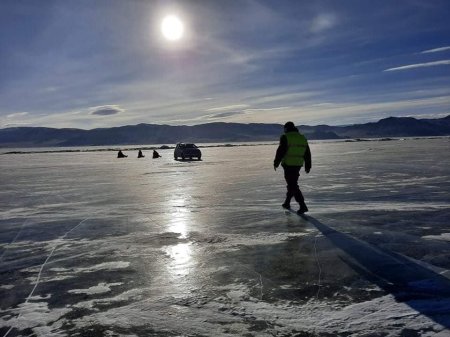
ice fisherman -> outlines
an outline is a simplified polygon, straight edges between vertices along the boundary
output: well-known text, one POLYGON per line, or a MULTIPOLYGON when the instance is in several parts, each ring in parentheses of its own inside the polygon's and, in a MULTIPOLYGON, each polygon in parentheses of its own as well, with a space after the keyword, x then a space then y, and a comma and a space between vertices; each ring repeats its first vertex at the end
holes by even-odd
POLYGON ((298 181, 301 167, 304 165, 306 173, 309 173, 312 165, 311 152, 306 138, 295 126, 293 122, 290 121, 284 124, 284 134, 280 136, 280 141, 274 161, 274 169, 276 170, 280 164, 280 162, 284 170, 284 175, 287 185, 286 199, 282 205, 283 208, 290 209, 290 202, 293 196, 298 203, 300 207, 297 213, 302 214, 308 211, 303 195, 298 185, 298 181))
POLYGON ((138 158, 142 158, 145 157, 140 149, 138 152, 138 158))
POLYGON ((125 158, 128 156, 124 154, 123 153, 120 149, 117 156, 117 158, 125 158))
POLYGON ((153 158, 156 159, 154 158, 159 158, 162 156, 155 150, 153 150, 153 158))

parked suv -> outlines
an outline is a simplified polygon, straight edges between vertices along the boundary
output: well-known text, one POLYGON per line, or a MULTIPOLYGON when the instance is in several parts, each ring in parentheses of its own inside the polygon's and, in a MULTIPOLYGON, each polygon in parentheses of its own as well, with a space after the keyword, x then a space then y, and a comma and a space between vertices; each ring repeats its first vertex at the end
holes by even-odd
POLYGON ((199 160, 201 159, 201 155, 202 155, 200 150, 195 144, 179 143, 178 143, 174 151, 174 159, 177 160, 180 156, 184 161, 184 159, 189 158, 189 159, 196 158, 199 160))

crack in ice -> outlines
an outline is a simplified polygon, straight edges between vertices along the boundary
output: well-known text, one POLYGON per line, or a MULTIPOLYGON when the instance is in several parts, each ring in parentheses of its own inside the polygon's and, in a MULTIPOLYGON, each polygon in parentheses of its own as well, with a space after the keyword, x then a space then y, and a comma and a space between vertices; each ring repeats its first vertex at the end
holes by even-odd
MULTIPOLYGON (((36 289, 40 282, 40 280, 43 270, 45 266, 52 256, 54 252, 61 244, 61 242, 58 242, 53 248, 48 256, 44 262, 41 266, 35 283, 33 288, 29 295, 27 297, 23 305, 26 305, 28 302, 32 297, 36 289)), ((81 221, 75 226, 65 233, 58 241, 60 241, 64 240, 67 236, 69 234, 84 223, 84 222, 88 220, 90 218, 85 218, 85 219, 81 221)), ((6 337, 11 332, 14 327, 15 326, 11 326, 7 332, 5 333, 3 337, 6 337)), ((18 316, 17 316, 16 320, 17 322, 20 318, 22 314, 22 309, 20 309, 18 316)))

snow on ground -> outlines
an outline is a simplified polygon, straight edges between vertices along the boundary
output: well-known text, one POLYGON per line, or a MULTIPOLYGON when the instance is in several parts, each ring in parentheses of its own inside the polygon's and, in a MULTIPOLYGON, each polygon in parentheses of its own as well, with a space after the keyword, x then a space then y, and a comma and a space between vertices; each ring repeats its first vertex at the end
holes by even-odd
POLYGON ((306 218, 281 209, 285 189, 281 170, 273 172, 272 161, 276 147, 272 145, 203 148, 203 161, 174 161, 171 150, 161 150, 162 159, 136 158, 116 159, 113 152, 95 152, 3 155, 0 164, 2 186, 0 212, 0 336, 447 336, 450 328, 450 260, 448 236, 450 232, 450 159, 447 154, 448 139, 391 141, 387 142, 312 143, 313 169, 308 176, 302 172, 300 183, 311 211, 306 218))
POLYGON ((442 233, 439 235, 429 235, 422 237, 425 239, 433 239, 437 240, 450 241, 450 233, 442 233))

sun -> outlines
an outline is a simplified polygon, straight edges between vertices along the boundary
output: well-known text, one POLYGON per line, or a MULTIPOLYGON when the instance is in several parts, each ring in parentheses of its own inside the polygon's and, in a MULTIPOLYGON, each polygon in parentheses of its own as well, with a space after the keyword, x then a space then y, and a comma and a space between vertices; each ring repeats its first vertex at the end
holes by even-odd
POLYGON ((163 35, 167 40, 171 41, 175 41, 180 40, 183 36, 184 31, 184 27, 182 22, 178 17, 173 15, 170 15, 165 17, 162 21, 161 26, 161 31, 163 35))

